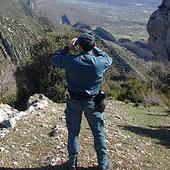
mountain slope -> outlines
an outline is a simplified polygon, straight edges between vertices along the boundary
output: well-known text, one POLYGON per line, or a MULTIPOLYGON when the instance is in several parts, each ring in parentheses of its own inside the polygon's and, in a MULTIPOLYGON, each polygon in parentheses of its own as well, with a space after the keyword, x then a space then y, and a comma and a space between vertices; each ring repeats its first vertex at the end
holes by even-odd
POLYGON ((28 49, 30 44, 32 44, 35 39, 39 37, 42 33, 43 28, 37 21, 33 16, 30 9, 20 0, 19 1, 9 0, 1 0, 0 5, 0 32, 3 33, 4 37, 8 39, 8 40, 12 45, 16 47, 19 53, 22 57, 28 55, 28 49))
MULTIPOLYGON (((137 3, 131 3, 134 1, 109 1, 112 4, 108 4, 108 1, 103 1, 105 3, 101 3, 97 1, 88 1, 70 0, 72 1, 64 0, 53 0, 49 1, 47 0, 43 0, 37 4, 36 10, 37 10, 47 16, 53 21, 61 22, 61 17, 66 14, 73 25, 78 22, 90 25, 90 26, 95 28, 98 27, 102 27, 109 30, 117 38, 123 37, 127 37, 133 39, 147 39, 146 24, 150 15, 152 11, 154 11, 156 7, 152 5, 148 5, 148 3, 142 3, 145 4, 141 6, 137 3)), ((158 3, 156 6, 160 5, 158 3)))
POLYGON ((43 27, 33 15, 31 9, 29 9, 23 1, 19 0, 18 1, 14 0, 1 0, 0 3, 0 61, 1 59, 0 66, 1 71, 0 73, 0 77, 3 81, 0 82, 0 99, 1 101, 8 90, 8 93, 15 93, 16 87, 15 78, 14 73, 17 66, 27 58, 30 56, 29 50, 31 46, 43 33, 43 27))

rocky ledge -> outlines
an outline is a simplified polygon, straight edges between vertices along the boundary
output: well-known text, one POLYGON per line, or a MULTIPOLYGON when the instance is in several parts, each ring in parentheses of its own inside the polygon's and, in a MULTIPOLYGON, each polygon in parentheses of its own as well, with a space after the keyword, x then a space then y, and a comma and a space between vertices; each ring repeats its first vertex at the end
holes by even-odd
POLYGON ((35 114, 39 111, 45 109, 51 101, 43 95, 39 95, 37 94, 31 97, 30 98, 27 103, 27 109, 28 110, 19 112, 19 111, 13 108, 6 104, 0 104, 0 139, 3 139, 8 132, 9 132, 9 128, 15 128, 15 125, 16 127, 18 121, 23 118, 23 117, 28 116, 31 114, 35 114))

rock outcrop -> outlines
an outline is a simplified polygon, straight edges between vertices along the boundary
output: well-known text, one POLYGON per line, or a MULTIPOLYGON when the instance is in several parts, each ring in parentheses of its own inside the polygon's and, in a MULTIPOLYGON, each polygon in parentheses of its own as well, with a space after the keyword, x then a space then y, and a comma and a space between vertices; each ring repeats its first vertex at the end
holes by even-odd
POLYGON ((19 64, 19 60, 20 62, 21 58, 17 50, 9 41, 4 35, 4 34, 0 32, 0 47, 3 52, 4 56, 9 59, 12 63, 13 65, 18 66, 19 64))
POLYGON ((35 3, 33 2, 36 2, 32 0, 28 0, 27 3, 27 4, 33 11, 35 8, 35 3))
POLYGON ((20 54, 19 54, 17 49, 16 48, 3 33, 0 32, 0 69, 0 80, 1 78, 0 87, 0 101, 2 100, 9 95, 11 95, 15 94, 16 86, 16 82, 14 74, 16 69, 19 65, 21 60, 20 54))
POLYGON ((115 68, 118 70, 119 74, 119 76, 116 76, 117 72, 114 76, 114 74, 111 74, 111 79, 116 81, 119 80, 123 80, 127 78, 128 76, 126 75, 129 75, 138 79, 146 81, 146 73, 148 69, 146 63, 139 58, 136 54, 131 52, 124 47, 116 43, 112 43, 108 41, 107 42, 103 42, 103 45, 109 49, 113 60, 113 65, 112 69, 115 68), (121 74, 122 71, 125 74, 121 74))
POLYGON ((37 111, 43 110, 48 106, 51 101, 43 95, 41 95, 35 94, 34 96, 30 97, 27 103, 27 105, 28 107, 26 111, 19 111, 13 108, 6 104, 0 104, 0 139, 4 138, 5 136, 9 131, 8 129, 10 128, 14 128, 19 120, 25 116, 32 114, 35 114, 39 112, 37 111))
POLYGON ((134 42, 128 39, 124 39, 122 38, 118 40, 118 44, 126 48, 131 52, 135 54, 140 58, 141 58, 146 61, 149 61, 154 60, 154 56, 149 45, 146 42, 142 41, 138 41, 134 42))
POLYGON ((159 60, 170 60, 170 1, 168 0, 163 0, 161 6, 160 4, 159 9, 154 12, 151 16, 147 25, 147 30, 149 34, 149 39, 148 41, 152 48, 154 54, 157 58, 159 60))
POLYGON ((116 42, 116 40, 111 33, 104 29, 100 27, 97 27, 94 31, 95 35, 99 38, 100 38, 104 40, 115 42, 116 42))
POLYGON ((60 18, 62 19, 62 24, 69 25, 71 25, 71 23, 67 15, 64 15, 60 18))
POLYGON ((92 28, 87 24, 82 23, 78 22, 75 24, 71 26, 76 30, 83 32, 85 31, 92 30, 92 28))

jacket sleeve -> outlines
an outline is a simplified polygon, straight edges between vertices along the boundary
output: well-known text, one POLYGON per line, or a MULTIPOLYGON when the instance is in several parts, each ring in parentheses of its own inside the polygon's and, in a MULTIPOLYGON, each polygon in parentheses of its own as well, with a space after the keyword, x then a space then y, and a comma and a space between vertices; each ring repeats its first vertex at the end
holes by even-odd
POLYGON ((61 68, 65 68, 67 59, 68 59, 68 56, 67 55, 69 51, 68 47, 65 47, 65 48, 59 51, 55 52, 52 56, 51 61, 54 66, 61 68))
POLYGON ((94 54, 98 57, 101 57, 105 59, 106 63, 105 68, 106 66, 106 68, 112 64, 112 58, 105 52, 96 47, 93 49, 94 54))

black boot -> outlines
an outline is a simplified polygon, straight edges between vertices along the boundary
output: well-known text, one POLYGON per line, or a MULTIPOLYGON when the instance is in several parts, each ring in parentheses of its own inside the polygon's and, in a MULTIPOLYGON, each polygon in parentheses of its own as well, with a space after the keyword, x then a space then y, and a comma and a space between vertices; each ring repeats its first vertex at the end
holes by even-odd
POLYGON ((74 166, 68 166, 68 170, 75 170, 78 169, 74 166))
POLYGON ((113 167, 111 162, 110 162, 105 166, 99 167, 99 170, 113 170, 113 167))
POLYGON ((75 165, 69 165, 69 162, 66 163, 67 169, 68 170, 76 170, 77 169, 75 165))

